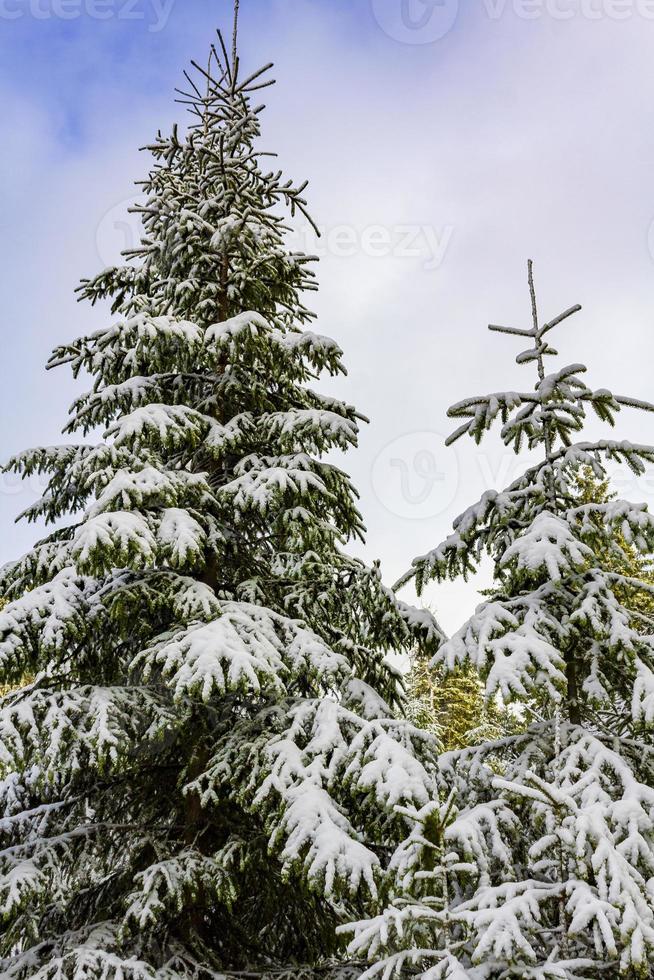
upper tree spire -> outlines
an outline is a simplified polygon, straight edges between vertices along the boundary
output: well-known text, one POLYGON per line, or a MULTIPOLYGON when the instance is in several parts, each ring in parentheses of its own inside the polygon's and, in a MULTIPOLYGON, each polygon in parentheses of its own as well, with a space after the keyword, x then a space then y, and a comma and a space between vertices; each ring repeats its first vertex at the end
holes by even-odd
POLYGON ((232 64, 236 66, 237 56, 238 21, 239 13, 239 0, 234 0, 233 20, 232 43, 232 64))
POLYGON ((582 307, 577 303, 539 327, 539 321, 533 270, 533 262, 530 258, 527 265, 528 269, 528 279, 531 307, 532 327, 527 329, 523 328, 514 328, 491 324, 488 329, 492 331, 530 338, 534 340, 534 346, 517 355, 516 362, 522 364, 537 360, 539 379, 543 380, 545 374, 544 357, 548 355, 555 355, 559 353, 544 340, 545 335, 570 316, 580 311, 582 307))

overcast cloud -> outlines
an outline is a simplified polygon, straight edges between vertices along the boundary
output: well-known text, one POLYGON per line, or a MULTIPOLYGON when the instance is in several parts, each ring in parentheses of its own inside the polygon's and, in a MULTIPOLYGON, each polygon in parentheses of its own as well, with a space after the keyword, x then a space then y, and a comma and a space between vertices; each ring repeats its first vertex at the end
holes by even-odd
MULTIPOLYGON (((654 345, 654 97, 654 2, 639 0, 466 0, 354 0, 242 0, 242 50, 249 67, 273 59, 278 85, 267 93, 263 140, 291 176, 310 179, 309 196, 323 234, 318 244, 300 227, 297 242, 320 253, 319 329, 337 338, 346 353, 349 378, 329 386, 372 419, 344 464, 356 481, 369 534, 366 557, 380 556, 388 582, 448 533, 452 518, 489 486, 499 486, 516 475, 516 465, 496 440, 479 449, 466 441, 444 450, 448 405, 478 391, 531 386, 531 374, 513 363, 520 346, 485 330, 489 321, 527 325, 526 259, 533 257, 542 312, 547 317, 578 301, 585 309, 557 337, 563 359, 587 363, 591 385, 654 399, 651 368, 654 345)), ((0 273, 3 313, 0 401, 3 459, 25 446, 58 441, 75 386, 64 370, 45 375, 43 367, 52 346, 103 322, 107 312, 77 306, 73 291, 78 280, 114 260, 136 233, 124 210, 149 162, 137 149, 182 113, 172 94, 190 57, 204 58, 213 26, 226 20, 227 3, 192 0, 0 0, 0 98, 4 107, 0 191, 0 273)), ((11 523, 38 488, 18 488, 5 478, 0 495, 0 562, 30 547, 35 529, 11 523)), ((473 587, 456 585, 431 589, 428 598, 450 630, 477 601, 473 587)), ((633 440, 654 441, 654 417, 624 414, 618 432, 633 440)), ((623 494, 654 503, 654 477, 635 481, 616 473, 623 494)))

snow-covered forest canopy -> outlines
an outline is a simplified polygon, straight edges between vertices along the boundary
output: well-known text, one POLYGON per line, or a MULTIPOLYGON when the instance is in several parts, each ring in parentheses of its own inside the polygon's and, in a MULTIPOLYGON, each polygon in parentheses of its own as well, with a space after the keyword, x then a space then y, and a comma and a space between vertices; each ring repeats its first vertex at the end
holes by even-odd
POLYGON ((347 328, 335 340, 321 333, 309 303, 316 288, 315 258, 292 247, 293 219, 314 223, 305 188, 280 170, 261 133, 261 92, 272 84, 269 68, 245 69, 238 54, 238 2, 232 32, 189 69, 178 97, 186 117, 150 142, 151 168, 140 186, 142 239, 118 264, 80 282, 79 298, 106 313, 106 324, 56 348, 48 367, 69 370, 81 385, 64 430, 68 443, 25 450, 6 463, 6 472, 46 480, 45 492, 20 516, 48 530, 29 551, 0 569, 0 977, 10 980, 213 980, 225 977, 424 978, 428 980, 654 978, 654 518, 645 506, 618 497, 611 487, 608 465, 618 460, 639 475, 654 461, 654 446, 583 432, 589 413, 610 427, 654 405, 589 383, 583 363, 559 364, 553 343, 581 307, 543 319, 538 307, 532 262, 528 264, 527 324, 489 329, 520 341, 524 387, 465 398, 448 411, 458 425, 447 444, 469 436, 477 445, 494 429, 513 453, 537 455, 503 491, 489 490, 456 519, 450 536, 417 559, 394 587, 354 550, 366 531, 357 491, 340 460, 356 453, 363 413, 325 391, 324 382, 345 372, 347 328), (471 617, 450 637, 438 623, 438 587, 418 606, 406 602, 401 591, 474 576, 484 560, 492 566, 492 581, 471 617))

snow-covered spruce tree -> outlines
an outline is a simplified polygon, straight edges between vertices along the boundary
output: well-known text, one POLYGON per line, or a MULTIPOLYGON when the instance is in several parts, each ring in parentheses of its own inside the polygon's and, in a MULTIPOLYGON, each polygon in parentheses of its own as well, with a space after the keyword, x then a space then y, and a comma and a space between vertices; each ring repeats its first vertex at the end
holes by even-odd
POLYGON ((397 718, 398 678, 384 660, 388 651, 441 639, 432 617, 403 605, 381 584, 379 571, 345 555, 342 544, 363 531, 350 481, 323 453, 356 444, 358 415, 352 407, 312 390, 312 378, 344 370, 336 343, 305 329, 312 317, 300 298, 314 284, 307 257, 286 249, 284 210, 305 212, 302 189, 265 168, 253 95, 267 83, 262 71, 242 78, 235 50, 228 55, 220 38, 207 69, 188 76, 191 127, 159 138, 150 148, 156 163, 144 184, 143 241, 126 263, 82 284, 84 299, 111 299, 114 324, 56 350, 50 363, 92 375, 93 388, 75 401, 67 431, 93 437, 99 428, 105 441, 29 451, 9 463, 12 471, 49 473, 48 491, 25 515, 55 523, 57 529, 0 574, 0 590, 12 600, 0 615, 0 684, 34 680, 0 701, 0 976, 14 980, 167 980, 322 961, 338 948, 334 925, 368 908, 388 857, 405 832, 394 805, 424 806, 432 794, 433 739, 397 718))
POLYGON ((586 466, 603 481, 608 460, 625 462, 638 474, 654 457, 654 447, 616 441, 574 441, 590 408, 610 424, 623 405, 652 410, 652 406, 585 385, 580 363, 547 374, 550 332, 579 306, 539 325, 530 262, 529 273, 533 323, 531 329, 489 328, 526 339, 528 347, 516 360, 537 372, 535 388, 470 398, 450 408, 449 416, 465 420, 448 441, 470 434, 477 442, 499 420, 506 446, 542 448, 542 459, 502 492, 489 491, 455 521, 453 533, 436 549, 416 560, 405 580, 415 577, 419 591, 430 580, 469 574, 485 552, 494 562, 494 588, 469 621, 439 649, 434 662, 447 670, 468 662, 479 669, 489 696, 522 703, 532 722, 515 735, 445 754, 440 760, 441 795, 425 807, 405 810, 416 826, 394 855, 395 893, 381 916, 352 926, 351 954, 370 960, 370 976, 421 975, 432 980, 484 980, 515 977, 549 980, 654 976, 654 657, 653 620, 626 600, 629 592, 652 591, 652 586, 619 571, 625 548, 645 554, 654 550, 654 519, 644 506, 617 499, 580 501, 577 475, 586 466))

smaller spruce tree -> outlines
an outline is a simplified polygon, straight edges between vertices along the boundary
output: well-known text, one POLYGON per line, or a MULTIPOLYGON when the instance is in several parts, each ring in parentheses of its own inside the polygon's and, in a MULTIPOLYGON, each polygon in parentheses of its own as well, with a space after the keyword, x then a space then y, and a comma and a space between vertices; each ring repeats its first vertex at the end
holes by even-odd
POLYGON ((547 374, 545 360, 556 353, 550 343, 551 331, 580 309, 577 305, 543 324, 539 321, 530 262, 531 328, 490 326, 491 330, 523 338, 529 343, 516 362, 536 369, 535 388, 471 397, 450 408, 449 415, 463 421, 447 442, 469 435, 477 442, 499 420, 503 441, 518 453, 523 445, 542 450, 542 459, 502 492, 489 491, 455 521, 452 535, 416 562, 404 581, 415 577, 419 592, 429 580, 468 575, 486 552, 494 562, 494 588, 467 623, 438 649, 434 664, 448 672, 465 663, 479 670, 489 698, 499 692, 506 702, 529 701, 535 720, 516 734, 449 753, 441 759, 441 795, 422 808, 402 808, 415 828, 394 854, 395 893, 382 915, 348 927, 351 954, 370 960, 369 976, 422 976, 431 980, 587 980, 591 978, 654 977, 654 620, 651 607, 632 597, 654 594, 643 563, 654 549, 654 518, 644 505, 610 497, 606 491, 607 461, 625 462, 637 474, 654 461, 654 447, 616 440, 576 441, 589 409, 612 425, 623 406, 654 411, 652 405, 588 386, 581 377, 587 368, 574 363, 547 374), (588 468, 601 488, 584 493, 588 468))

